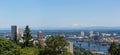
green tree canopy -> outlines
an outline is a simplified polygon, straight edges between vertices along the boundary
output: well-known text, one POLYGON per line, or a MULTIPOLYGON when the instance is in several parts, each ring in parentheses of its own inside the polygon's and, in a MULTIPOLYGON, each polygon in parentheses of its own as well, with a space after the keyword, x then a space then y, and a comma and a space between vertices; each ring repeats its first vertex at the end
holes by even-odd
POLYGON ((74 55, 95 55, 93 54, 89 51, 82 48, 81 48, 74 46, 74 55))
POLYGON ((31 46, 32 42, 30 42, 31 38, 32 38, 31 33, 29 26, 26 26, 25 30, 24 31, 24 38, 25 42, 24 45, 27 46, 31 46))
POLYGON ((16 45, 16 44, 9 40, 3 39, 5 38, 0 38, 0 54, 3 55, 14 55, 12 54, 17 55, 19 54, 20 46, 16 45))
POLYGON ((36 47, 26 47, 20 50, 20 55, 38 55, 39 53, 39 49, 36 47))
POLYGON ((45 48, 44 50, 43 48, 44 52, 41 53, 44 53, 45 52, 46 55, 60 55, 63 54, 61 55, 69 54, 71 54, 67 52, 67 48, 64 47, 68 46, 68 42, 66 41, 64 37, 60 36, 51 36, 53 37, 49 37, 45 42, 47 46, 45 48))
POLYGON ((108 50, 110 54, 110 55, 114 55, 118 54, 118 50, 117 52, 118 48, 117 50, 118 47, 116 43, 114 42, 112 43, 111 44, 108 50))

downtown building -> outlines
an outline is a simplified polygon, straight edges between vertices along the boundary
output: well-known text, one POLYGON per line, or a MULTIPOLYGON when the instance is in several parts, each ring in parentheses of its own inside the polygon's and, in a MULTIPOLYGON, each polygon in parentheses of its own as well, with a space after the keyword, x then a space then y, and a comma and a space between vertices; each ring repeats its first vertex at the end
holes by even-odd
POLYGON ((22 39, 24 32, 23 34, 23 29, 22 28, 18 28, 18 33, 17 31, 18 39, 21 40, 22 39))
POLYGON ((74 50, 73 46, 73 42, 69 41, 67 41, 69 45, 64 48, 67 48, 67 51, 71 53, 73 55, 74 54, 73 51, 74 50))
POLYGON ((44 36, 42 32, 40 30, 37 35, 38 36, 38 40, 41 45, 44 46, 46 45, 45 42, 44 36))
POLYGON ((22 29, 17 27, 16 25, 12 25, 11 28, 11 40, 15 41, 15 37, 18 41, 19 39, 19 42, 23 42, 22 36, 23 38, 23 30, 22 29))
POLYGON ((11 28, 11 40, 15 40, 17 33, 17 26, 16 25, 12 25, 11 28))

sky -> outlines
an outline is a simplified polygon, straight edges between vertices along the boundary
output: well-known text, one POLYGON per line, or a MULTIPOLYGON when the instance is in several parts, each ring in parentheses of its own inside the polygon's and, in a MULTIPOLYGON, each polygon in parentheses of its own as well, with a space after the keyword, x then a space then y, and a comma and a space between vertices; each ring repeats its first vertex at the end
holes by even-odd
POLYGON ((0 28, 6 28, 11 26, 12 25, 16 25, 22 27, 28 25, 32 27, 78 27, 95 26, 120 26, 120 0, 0 0, 0 28))

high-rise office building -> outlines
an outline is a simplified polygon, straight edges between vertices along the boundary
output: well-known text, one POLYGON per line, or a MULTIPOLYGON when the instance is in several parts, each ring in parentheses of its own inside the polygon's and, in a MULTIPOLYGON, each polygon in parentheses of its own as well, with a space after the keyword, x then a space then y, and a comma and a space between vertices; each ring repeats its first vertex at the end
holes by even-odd
POLYGON ((14 40, 15 40, 15 35, 17 35, 17 26, 16 25, 12 25, 11 28, 11 39, 14 40))

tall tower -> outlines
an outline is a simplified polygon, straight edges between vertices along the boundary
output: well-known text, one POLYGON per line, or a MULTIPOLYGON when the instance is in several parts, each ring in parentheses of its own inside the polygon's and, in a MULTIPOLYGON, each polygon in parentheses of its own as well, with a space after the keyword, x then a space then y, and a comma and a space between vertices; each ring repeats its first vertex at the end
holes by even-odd
POLYGON ((18 30, 18 39, 22 39, 23 35, 23 31, 20 27, 18 30))
POLYGON ((17 26, 16 25, 12 25, 11 28, 11 39, 14 40, 15 40, 15 36, 17 35, 17 26))
POLYGON ((43 37, 43 35, 41 31, 39 31, 38 34, 38 40, 41 41, 42 41, 43 37))
POLYGON ((69 45, 67 46, 65 47, 67 47, 67 51, 73 54, 73 42, 68 41, 69 45))
POLYGON ((43 34, 40 30, 38 33, 38 40, 43 47, 45 45, 44 41, 43 34))

